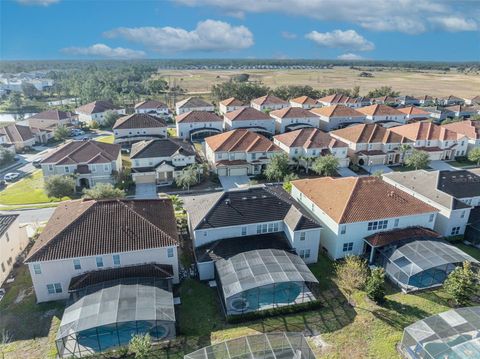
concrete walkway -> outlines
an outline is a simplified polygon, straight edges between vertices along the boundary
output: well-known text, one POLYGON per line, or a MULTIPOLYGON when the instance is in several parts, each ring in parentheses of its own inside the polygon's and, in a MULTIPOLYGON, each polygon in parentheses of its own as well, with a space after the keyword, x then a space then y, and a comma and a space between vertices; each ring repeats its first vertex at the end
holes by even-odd
POLYGON ((135 198, 140 199, 144 199, 157 198, 157 196, 156 185, 152 183, 147 183, 143 184, 137 184, 135 190, 135 198))
POLYGON ((394 171, 389 167, 385 165, 373 165, 371 166, 362 166, 364 169, 372 174, 378 171, 379 171, 385 174, 385 173, 389 173, 394 171))
POLYGON ((435 160, 437 161, 430 161, 429 166, 430 167, 435 170, 439 170, 454 171, 458 170, 458 168, 452 166, 447 162, 439 160, 435 160))
POLYGON ((245 188, 249 186, 249 184, 250 180, 248 176, 244 175, 240 176, 219 176, 219 179, 224 190, 225 191, 236 188, 245 188))
POLYGON ((352 177, 350 176, 357 177, 358 175, 358 174, 354 172, 347 167, 341 167, 337 169, 338 174, 343 177, 352 177))

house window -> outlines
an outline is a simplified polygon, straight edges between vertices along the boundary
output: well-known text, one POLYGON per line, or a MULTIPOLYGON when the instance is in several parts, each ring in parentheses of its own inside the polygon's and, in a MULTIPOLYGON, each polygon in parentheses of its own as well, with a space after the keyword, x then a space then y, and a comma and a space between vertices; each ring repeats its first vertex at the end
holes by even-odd
POLYGON ((340 234, 345 234, 346 232, 346 225, 342 225, 340 228, 340 234))
POLYGON ((9 242, 10 238, 9 240, 9 236, 8 232, 5 233, 6 237, 6 242, 9 242))
POLYGON ((174 254, 174 252, 173 248, 168 248, 167 250, 167 254, 168 258, 172 258, 174 254))
POLYGON ((5 272, 5 266, 3 262, 1 264, 2 272, 5 272))
POLYGON ((244 225, 241 229, 241 235, 244 236, 247 234, 247 227, 245 226, 244 225))
POLYGON ((70 172, 70 168, 67 166, 65 166, 65 173, 69 173, 70 172))
POLYGON ((353 242, 348 242, 350 243, 344 243, 343 246, 343 252, 348 252, 353 250, 353 242))
POLYGON ((81 264, 79 259, 74 259, 73 261, 74 269, 76 270, 80 270, 81 268, 81 264))
POLYGON ((274 232, 278 232, 279 228, 279 224, 277 223, 278 222, 274 223, 274 232))
POLYGON ((309 258, 310 256, 310 249, 305 249, 304 259, 305 258, 309 258))
POLYGON ((377 229, 381 230, 382 229, 386 229, 388 225, 388 220, 380 220, 382 221, 377 221, 369 222, 368 225, 368 231, 377 230, 377 229))
POLYGON ((305 236, 306 236, 305 232, 301 232, 300 235, 300 241, 304 241, 305 240, 305 236))
POLYGON ((258 224, 260 225, 257 225, 257 234, 260 234, 262 229, 262 225, 258 224))
POLYGON ((140 166, 140 164, 139 160, 135 160, 134 162, 135 166, 138 166, 136 167, 140 166))
POLYGON ((52 284, 47 284, 47 288, 48 294, 51 294, 62 293, 62 288, 61 283, 56 283, 52 284))
POLYGON ((119 254, 115 254, 111 257, 113 258, 113 262, 114 266, 120 266, 121 262, 120 264, 120 256, 119 254))
POLYGON ((461 216, 459 217, 464 218, 465 216, 465 211, 464 209, 461 213, 461 216))
POLYGON ((256 153, 252 153, 252 160, 255 160, 256 158, 256 153))
POLYGON ((42 273, 41 270, 40 264, 36 263, 33 264, 34 273, 37 274, 37 275, 42 273))
POLYGON ((399 219, 398 218, 394 220, 394 227, 398 227, 399 223, 399 219))
POLYGON ((108 164, 104 164, 104 171, 108 171, 109 169, 109 165, 108 164))
POLYGON ((429 218, 429 222, 433 222, 435 214, 434 216, 433 212, 432 214, 430 214, 429 218))
POLYGON ((454 235, 458 235, 460 231, 460 227, 453 227, 451 231, 451 235, 454 236, 454 235))
POLYGON ((312 212, 314 212, 314 205, 312 202, 311 207, 312 212))
POLYGON ((94 164, 91 165, 91 170, 92 172, 96 172, 96 165, 94 164))
POLYGON ((96 264, 98 268, 103 267, 104 263, 103 265, 103 258, 101 257, 96 257, 96 264))
POLYGON ((268 225, 267 224, 263 224, 262 227, 262 233, 267 233, 268 229, 268 225))
POLYGON ((271 231, 272 233, 274 229, 273 224, 274 223, 269 223, 268 226, 268 230, 269 234, 271 231))
POLYGON ((53 166, 54 165, 50 164, 48 166, 49 171, 53 171, 53 166))

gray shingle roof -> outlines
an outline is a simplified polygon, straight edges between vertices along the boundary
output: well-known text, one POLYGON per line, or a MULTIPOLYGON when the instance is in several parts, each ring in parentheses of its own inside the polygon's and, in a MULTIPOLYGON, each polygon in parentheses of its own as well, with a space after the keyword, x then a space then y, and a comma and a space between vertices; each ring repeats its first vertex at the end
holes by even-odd
POLYGON ((164 139, 147 140, 138 142, 132 145, 131 153, 129 157, 133 159, 146 158, 170 157, 176 153, 182 154, 186 156, 190 156, 195 155, 195 150, 191 144, 177 139, 168 138, 164 139))
POLYGON ((0 237, 7 231, 12 224, 18 217, 20 215, 16 214, 12 214, 14 215, 0 215, 0 237))
POLYGON ((114 124, 113 129, 123 129, 146 128, 153 128, 166 127, 167 125, 164 120, 154 116, 147 114, 143 113, 139 114, 135 113, 130 115, 124 116, 118 119, 114 124))
POLYGON ((120 152, 121 146, 116 144, 111 144, 94 141, 71 141, 62 146, 42 161, 42 163, 65 164, 99 163, 107 163, 116 160, 120 152))
POLYGON ((438 189, 456 198, 467 198, 471 197, 480 196, 480 176, 466 170, 459 170, 457 171, 440 171, 439 175, 438 184, 438 189))

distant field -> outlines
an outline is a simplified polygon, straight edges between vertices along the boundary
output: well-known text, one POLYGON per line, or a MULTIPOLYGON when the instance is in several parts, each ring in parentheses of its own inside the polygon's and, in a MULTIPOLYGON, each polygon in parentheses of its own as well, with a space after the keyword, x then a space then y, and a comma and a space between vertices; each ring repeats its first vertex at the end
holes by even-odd
POLYGON ((388 69, 365 69, 365 71, 373 73, 373 78, 358 77, 361 71, 350 69, 346 67, 336 67, 332 69, 306 70, 233 70, 229 71, 219 70, 184 70, 160 71, 160 76, 170 81, 171 86, 175 83, 186 89, 191 93, 207 94, 213 84, 219 83, 229 80, 234 74, 245 73, 250 74, 250 80, 261 81, 268 86, 273 88, 283 85, 309 85, 317 89, 330 88, 351 88, 355 86, 360 86, 360 94, 365 95, 368 91, 381 86, 391 86, 394 90, 399 91, 403 94, 408 94, 418 96, 429 94, 433 96, 444 96, 452 94, 462 97, 478 95, 480 91, 480 75, 459 73, 454 70, 448 73, 436 71, 412 71, 388 69))

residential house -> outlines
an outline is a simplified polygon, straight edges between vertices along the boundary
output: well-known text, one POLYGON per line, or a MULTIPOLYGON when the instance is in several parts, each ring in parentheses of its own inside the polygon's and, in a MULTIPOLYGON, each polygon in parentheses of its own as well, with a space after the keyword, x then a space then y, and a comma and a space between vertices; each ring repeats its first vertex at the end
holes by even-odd
POLYGON ((122 165, 120 149, 120 145, 104 143, 90 140, 91 141, 74 141, 68 142, 60 147, 41 161, 41 166, 44 178, 54 175, 75 175, 76 186, 86 188, 92 187, 97 183, 114 183, 113 175, 122 169, 122 165))
MULTIPOLYGON (((462 235, 464 233, 472 206, 466 204, 444 190, 446 187, 451 188, 452 183, 450 175, 445 173, 449 171, 432 171, 418 170, 407 172, 393 172, 382 175, 384 180, 397 188, 434 207, 440 212, 437 215, 433 229, 437 232, 444 236, 462 235)), ((480 188, 480 181, 475 185, 477 192, 480 188)), ((471 178, 475 175, 470 174, 471 178)), ((477 193, 480 198, 480 192, 477 193)))
POLYGON ((149 114, 155 116, 165 117, 169 115, 169 110, 167 105, 157 100, 145 100, 138 103, 134 106, 135 113, 139 114, 146 113, 144 114, 149 114))
POLYGON ((321 107, 321 105, 318 101, 307 96, 300 96, 289 101, 291 107, 299 107, 305 109, 310 109, 318 107, 321 107))
POLYGON ((224 129, 227 130, 240 129, 244 128, 267 135, 273 135, 275 132, 275 119, 271 117, 266 113, 251 107, 246 107, 224 114, 224 129))
POLYGON ((336 104, 335 105, 312 109, 311 112, 319 117, 319 123, 318 127, 325 131, 330 131, 338 128, 342 128, 352 124, 363 123, 365 122, 365 115, 350 107, 342 105, 336 104))
POLYGON ((306 109, 298 107, 289 107, 278 110, 270 111, 269 115, 275 120, 275 133, 282 133, 295 130, 302 128, 309 127, 319 127, 319 120, 318 116, 311 112, 306 109))
POLYGON ((271 141, 265 137, 257 133, 244 129, 239 129, 208 137, 205 139, 205 154, 208 161, 212 168, 219 176, 252 175, 261 174, 273 155, 282 153, 282 150, 271 141))
POLYGON ((445 107, 441 106, 433 106, 431 107, 424 107, 421 109, 427 112, 428 112, 435 123, 441 123, 441 122, 449 117, 453 117, 451 111, 447 110, 445 107))
POLYGON ((125 109, 121 109, 117 107, 108 101, 95 101, 90 103, 83 105, 79 107, 75 110, 78 116, 78 120, 89 125, 94 121, 101 125, 105 121, 105 116, 108 112, 112 112, 118 115, 125 115, 125 109))
POLYGON ((397 110, 405 114, 406 116, 405 118, 407 123, 425 120, 428 120, 430 117, 430 113, 426 111, 421 108, 414 106, 407 106, 409 107, 397 108, 397 110))
POLYGON ((173 206, 170 199, 133 200, 122 199, 108 200, 88 200, 83 199, 63 202, 55 210, 51 218, 31 249, 25 261, 29 269, 38 303, 69 298, 69 289, 72 278, 86 273, 101 274, 103 270, 115 268, 128 268, 135 265, 154 264, 168 266, 173 274, 173 283, 179 283, 177 250, 178 244, 178 236, 173 206))
POLYGON ((180 115, 187 112, 194 111, 202 111, 213 112, 215 109, 214 105, 198 97, 189 97, 175 104, 176 114, 180 115))
POLYGON ((475 173, 475 171, 465 170, 457 170, 455 171, 440 171, 438 181, 437 188, 469 206, 476 207, 480 207, 480 173, 475 173))
POLYGON ((36 114, 32 116, 27 119, 29 126, 33 128, 46 129, 54 129, 60 126, 71 126, 75 121, 76 115, 72 113, 56 110, 48 110, 36 114))
POLYGON ((115 139, 115 143, 132 143, 138 141, 159 138, 167 138, 167 125, 164 120, 148 113, 133 113, 133 114, 120 117, 115 123, 112 128, 115 139))
POLYGON ((397 98, 390 96, 380 96, 382 97, 373 98, 372 100, 372 104, 378 104, 390 106, 394 106, 398 105, 397 98))
POLYGON ((453 105, 453 106, 444 107, 446 108, 444 109, 450 113, 446 116, 451 118, 456 117, 462 117, 467 118, 477 114, 478 109, 476 107, 472 106, 457 105, 453 105))
POLYGON ((406 123, 406 115, 398 110, 389 106, 381 104, 376 104, 365 107, 361 107, 356 110, 366 116, 366 122, 371 122, 375 123, 380 122, 389 122, 406 123))
POLYGON ((449 96, 437 99, 437 104, 444 106, 447 106, 460 105, 464 104, 464 100, 463 99, 456 96, 451 95, 449 96))
POLYGON ((259 111, 267 111, 278 110, 290 106, 288 102, 277 97, 273 95, 267 95, 252 100, 250 106, 251 104, 251 107, 259 111))
POLYGON ((13 145, 17 152, 33 147, 36 141, 35 136, 30 127, 26 126, 20 125, 14 123, 0 128, 0 136, 3 135, 4 139, 3 143, 7 145, 13 145))
POLYGON ((8 277, 11 270, 19 257, 27 246, 29 242, 25 226, 20 227, 18 218, 19 214, 12 214, 10 215, 0 215, 0 272, 0 285, 1 287, 8 277))
POLYGON ((464 99, 465 104, 468 105, 480 105, 480 95, 478 95, 473 97, 464 99))
POLYGON ((176 127, 177 137, 186 140, 202 139, 204 137, 222 132, 224 124, 222 118, 213 112, 199 111, 190 111, 176 116, 175 120, 176 122, 176 127))
POLYGON ((195 150, 191 144, 174 138, 165 138, 138 142, 132 145, 130 156, 132 164, 132 176, 135 183, 153 183, 157 185, 171 185, 185 167, 197 163, 195 150))
POLYGON ((442 127, 455 132, 462 135, 466 136, 468 143, 468 152, 472 149, 480 146, 480 121, 465 120, 442 125, 442 127))
POLYGON ((431 106, 435 104, 435 100, 432 96, 426 95, 419 97, 419 102, 421 106, 431 106))
POLYGON ((331 154, 338 159, 340 167, 348 167, 350 159, 347 157, 348 151, 348 145, 345 143, 316 128, 304 128, 274 136, 273 141, 276 145, 288 154, 289 158, 294 159, 305 167, 313 162, 315 158, 331 154))
POLYGON ((397 97, 396 101, 399 105, 408 106, 416 106, 420 105, 420 99, 417 98, 412 96, 404 95, 405 96, 401 96, 397 97))
POLYGON ((362 107, 365 100, 366 99, 360 98, 354 98, 347 96, 339 94, 332 94, 318 99, 318 101, 321 105, 326 106, 331 106, 339 104, 342 105, 353 108, 357 108, 362 107))
POLYGON ((230 98, 229 98, 219 102, 219 113, 222 115, 226 114, 226 113, 234 111, 248 106, 241 101, 233 97, 232 97, 230 98))
POLYGON ((185 198, 185 206, 199 274, 200 280, 210 280, 215 277, 214 264, 217 260, 229 258, 240 253, 248 253, 252 250, 273 249, 297 253, 307 263, 316 263, 318 256, 321 230, 321 226, 279 186, 260 186, 247 189, 213 193, 185 198))
POLYGON ((350 255, 360 255, 364 253, 364 238, 376 233, 415 226, 421 226, 429 229, 433 228, 438 210, 432 206, 412 196, 376 177, 350 177, 338 178, 325 177, 314 179, 308 179, 292 181, 292 197, 300 203, 323 227, 320 246, 332 259, 338 259, 350 255))

